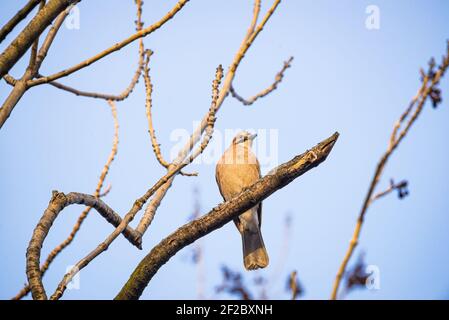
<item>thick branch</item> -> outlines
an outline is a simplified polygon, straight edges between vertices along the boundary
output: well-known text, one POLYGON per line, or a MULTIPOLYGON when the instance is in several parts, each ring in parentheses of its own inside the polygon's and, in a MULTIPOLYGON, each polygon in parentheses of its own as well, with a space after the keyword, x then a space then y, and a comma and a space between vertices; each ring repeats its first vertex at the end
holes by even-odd
MULTIPOLYGON (((160 188, 175 175, 181 171, 186 166, 196 158, 192 156, 189 161, 184 161, 183 163, 175 165, 173 164, 169 166, 168 171, 161 179, 140 198, 136 200, 133 206, 113 232, 101 243, 85 257, 82 259, 67 273, 65 275, 52 296, 49 298, 52 300, 56 300, 60 298, 64 292, 68 284, 71 280, 80 270, 86 266, 99 255, 104 252, 117 237, 121 233, 128 228, 128 224, 132 221, 137 213, 142 207, 145 202, 160 188)), ((219 90, 218 89, 222 75, 222 70, 220 65, 216 73, 216 78, 213 83, 213 89, 219 90)), ((200 153, 203 151, 210 139, 206 135, 205 140, 208 139, 206 144, 202 143, 200 149, 199 147, 200 153)), ((218 91, 213 97, 211 109, 215 106, 216 96, 218 96, 218 91)), ((139 229, 136 229, 136 232, 139 236, 139 241, 141 242, 141 233, 139 229)))
POLYGON ((4 124, 9 117, 12 111, 17 104, 25 93, 29 87, 26 84, 27 80, 32 79, 32 73, 30 69, 27 69, 22 79, 16 81, 14 87, 3 104, 0 109, 0 130, 4 124))
MULTIPOLYGON (((246 53, 273 14, 280 3, 280 0, 275 0, 267 12, 262 20, 252 32, 250 32, 254 27, 253 23, 254 19, 252 21, 248 32, 251 35, 245 37, 230 66, 224 78, 222 87, 216 105, 217 105, 216 110, 218 112, 229 91, 236 74, 237 69, 246 53)), ((206 114, 203 118, 200 124, 192 134, 189 140, 183 149, 179 153, 175 162, 182 162, 200 139, 207 126, 208 122, 209 114, 206 114)), ((254 9, 254 17, 260 13, 254 9)))
POLYGON ((295 179, 321 163, 327 158, 338 138, 338 133, 335 134, 323 141, 313 148, 272 170, 271 173, 262 178, 234 198, 212 209, 208 214, 185 225, 180 228, 163 240, 151 250, 149 254, 140 262, 128 281, 116 297, 116 299, 138 299, 149 282, 159 269, 173 256, 183 248, 204 236, 221 227, 242 213, 268 197, 273 193, 285 186, 295 179))
POLYGON ((2 78, 14 65, 23 55, 33 43, 47 27, 56 17, 59 14, 63 11, 70 5, 79 1, 80 0, 50 0, 46 6, 41 10, 37 14, 17 37, 5 50, 0 56, 0 78, 2 78))
MULTIPOLYGON (((30 284, 33 299, 47 299, 46 294, 42 282, 42 277, 40 269, 40 263, 41 249, 44 241, 53 223, 61 211, 68 206, 74 204, 82 204, 93 208, 98 212, 110 223, 115 227, 119 226, 122 221, 121 217, 101 200, 91 195, 76 193, 70 193, 66 195, 60 192, 54 191, 48 206, 39 222, 34 230, 33 234, 28 247, 26 257, 26 270, 29 286, 30 284)), ((141 249, 141 244, 139 236, 132 228, 127 226, 123 231, 123 235, 134 245, 141 249)))
MULTIPOLYGON (((271 6, 260 23, 255 28, 260 12, 260 0, 255 0, 252 20, 247 32, 224 78, 222 87, 220 89, 219 95, 216 102, 215 113, 217 113, 221 107, 228 94, 236 73, 237 69, 246 53, 258 35, 262 30, 280 3, 280 0, 274 0, 271 6)), ((136 229, 144 231, 147 229, 152 220, 155 215, 156 211, 171 185, 175 177, 174 176, 167 181, 162 190, 158 190, 154 197, 152 198, 145 211, 143 218, 136 229)), ((182 163, 192 150, 201 138, 208 125, 209 113, 206 113, 198 127, 194 131, 185 145, 179 152, 176 158, 173 162, 175 164, 182 163)))
POLYGON ((0 33, 0 43, 4 40, 7 35, 24 19, 25 19, 28 14, 38 5, 41 0, 30 0, 23 8, 19 10, 13 18, 12 18, 1 28, 0 33))
MULTIPOLYGON (((9 117, 12 111, 28 89, 28 81, 32 79, 38 71, 53 41, 55 36, 69 12, 70 6, 62 12, 57 17, 54 24, 49 31, 43 44, 36 56, 34 61, 30 61, 29 66, 20 80, 15 81, 13 89, 8 97, 0 109, 0 129, 9 117)), ((45 10, 44 6, 39 12, 45 10)), ((6 75, 10 79, 10 75, 6 75)))
MULTIPOLYGON (((33 69, 34 71, 37 56, 39 43, 39 36, 34 42, 32 46, 31 51, 28 68, 33 69)), ((40 0, 39 11, 43 9, 45 6, 46 0, 40 0)))
MULTIPOLYGON (((114 132, 112 148, 107 160, 102 170, 93 196, 99 198, 106 196, 111 188, 110 184, 102 193, 102 189, 111 164, 116 156, 118 149, 118 141, 119 143, 118 131, 119 127, 116 106, 114 102, 108 101, 111 108, 114 125, 114 132)), ((82 212, 78 218, 68 237, 52 250, 41 267, 41 276, 42 278, 52 262, 61 251, 71 244, 86 218, 91 211, 92 207, 87 206, 82 212)), ((12 298, 14 300, 19 300, 30 292, 30 286, 26 285, 17 295, 12 298)))
POLYGON ((72 8, 73 8, 74 4, 68 6, 65 10, 58 15, 49 31, 48 32, 42 45, 37 54, 35 63, 34 68, 34 72, 33 76, 35 76, 40 68, 43 62, 46 57, 49 50, 62 24, 72 8))
MULTIPOLYGON (((210 124, 210 117, 208 112, 201 124, 192 135, 191 139, 180 153, 176 160, 170 165, 167 173, 162 177, 141 197, 135 201, 132 207, 114 231, 96 248, 84 258, 77 263, 63 278, 51 299, 59 299, 62 295, 68 283, 73 277, 80 270, 89 264, 93 259, 106 250, 115 239, 127 226, 134 218, 136 214, 148 200, 152 196, 156 193, 150 204, 153 208, 157 207, 171 184, 175 175, 177 174, 189 163, 185 158, 192 159, 192 157, 188 157, 189 153, 200 139, 203 133, 210 124)), ((226 76, 225 83, 221 89, 215 104, 214 112, 218 111, 227 94, 230 85, 235 75, 236 70, 239 64, 246 52, 269 19, 279 4, 281 0, 275 0, 261 22, 257 26, 250 36, 246 37, 234 59, 226 76)), ((170 19, 188 1, 179 1, 175 7, 166 17, 166 21, 170 19)), ((98 61, 99 54, 93 59, 80 64, 80 68, 90 65, 90 61, 98 61)), ((197 150, 203 151, 203 142, 197 150)), ((69 74, 66 69, 61 76, 69 74)), ((153 31, 161 26, 156 24, 153 31)), ((45 82, 50 78, 48 77, 42 81, 45 82)), ((47 297, 41 295, 42 299, 47 297)), ((36 290, 41 290, 41 288, 36 288, 36 290)), ((73 71, 80 70, 75 68, 73 71)), ((148 28, 141 31, 148 30, 148 28)), ((31 282, 30 284, 33 290, 31 282)))
MULTIPOLYGON (((153 87, 150 75, 150 71, 149 64, 150 58, 153 53, 150 49, 144 51, 146 57, 143 69, 143 75, 145 87, 146 95, 146 100, 145 107, 149 130, 148 129, 153 150, 157 160, 164 168, 168 169, 170 163, 166 161, 162 155, 161 149, 156 136, 153 124, 152 115, 152 97, 153 87)), ((192 173, 186 173, 181 170, 180 174, 186 176, 195 176, 199 175, 196 172, 192 173)))
POLYGON ((373 195, 369 203, 370 205, 374 202, 386 196, 392 192, 396 190, 398 190, 400 197, 404 197, 407 193, 407 191, 405 191, 407 187, 408 183, 406 180, 400 181, 399 183, 395 183, 393 179, 392 181, 391 179, 389 187, 384 190, 373 195))

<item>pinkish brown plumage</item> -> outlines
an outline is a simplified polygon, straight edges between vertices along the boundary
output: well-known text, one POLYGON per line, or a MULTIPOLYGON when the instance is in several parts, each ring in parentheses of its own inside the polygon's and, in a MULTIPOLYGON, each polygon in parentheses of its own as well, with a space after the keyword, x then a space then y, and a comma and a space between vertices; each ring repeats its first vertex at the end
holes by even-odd
MULTIPOLYGON (((252 142, 256 135, 252 135, 245 130, 236 135, 230 147, 226 150, 216 166, 216 179, 221 194, 225 200, 229 200, 241 192, 244 188, 249 186, 256 182, 261 176, 259 163, 255 155, 251 150, 252 142)), ((244 265, 247 270, 252 270, 267 267, 269 260, 260 230, 262 215, 262 204, 260 203, 242 214, 234 221, 242 237, 244 265)))

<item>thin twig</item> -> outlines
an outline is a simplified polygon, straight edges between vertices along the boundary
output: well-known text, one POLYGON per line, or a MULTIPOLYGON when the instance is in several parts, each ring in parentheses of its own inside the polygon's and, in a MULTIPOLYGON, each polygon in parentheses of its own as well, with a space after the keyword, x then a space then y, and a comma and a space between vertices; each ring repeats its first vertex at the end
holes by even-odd
POLYGON ((387 150, 382 156, 379 161, 372 179, 361 210, 359 214, 352 238, 346 253, 337 273, 332 290, 331 299, 336 299, 341 281, 349 261, 359 240, 361 230, 367 210, 372 202, 374 192, 382 175, 384 169, 390 157, 405 137, 421 113, 429 95, 434 90, 445 73, 449 65, 449 42, 448 40, 447 50, 442 62, 437 72, 434 72, 434 63, 431 62, 427 74, 425 74, 422 80, 423 83, 421 88, 418 92, 418 98, 413 98, 411 103, 406 110, 401 116, 394 126, 393 130, 387 150), (403 124, 406 127, 399 131, 403 124), (411 114, 410 118, 407 117, 411 114))
MULTIPOLYGON (((110 223, 116 227, 122 224, 123 221, 120 216, 100 199, 91 195, 71 192, 67 195, 61 192, 54 191, 48 206, 36 227, 34 231, 28 247, 26 256, 27 260, 26 266, 28 282, 34 299, 46 299, 45 291, 43 288, 41 271, 39 265, 42 245, 53 223, 61 211, 68 206, 75 204, 81 204, 92 207, 106 219, 110 223)), ((141 244, 139 236, 133 228, 126 226, 121 233, 136 247, 141 248, 141 244)))
POLYGON ((226 224, 246 210, 265 199, 311 169, 317 166, 324 161, 330 153, 338 138, 337 132, 308 151, 279 166, 269 174, 260 179, 251 186, 247 188, 234 198, 219 205, 201 217, 184 225, 171 234, 154 247, 146 257, 141 261, 132 274, 127 282, 116 297, 117 300, 138 299, 149 282, 161 267, 174 255, 183 248, 226 224))
MULTIPOLYGON (((100 245, 84 258, 77 263, 63 278, 51 299, 59 299, 62 295, 68 283, 73 277, 80 270, 89 264, 93 259, 106 250, 109 246, 134 218, 137 213, 148 200, 152 196, 158 191, 149 206, 156 210, 171 184, 175 175, 189 163, 185 159, 198 141, 206 128, 210 126, 210 117, 208 113, 192 136, 193 143, 188 143, 183 151, 182 149, 177 159, 169 168, 168 172, 161 178, 141 197, 136 200, 131 208, 117 228, 100 245)), ((280 0, 276 0, 270 8, 262 20, 248 39, 243 43, 236 56, 226 76, 225 83, 220 91, 216 104, 215 112, 219 109, 227 94, 237 68, 244 55, 275 10, 280 2, 280 0)), ((30 284, 33 295, 42 298, 46 298, 45 291, 40 280, 30 284)), ((203 139, 201 145, 197 150, 203 150, 204 143, 207 139, 203 139)))
POLYGON ((28 14, 42 1, 40 0, 29 0, 26 5, 21 9, 0 29, 0 43, 4 40, 9 33, 24 19, 25 19, 28 14))
MULTIPOLYGON (((60 298, 64 292, 68 283, 70 282, 73 277, 77 273, 99 255, 106 250, 109 246, 128 225, 133 219, 136 214, 147 200, 162 186, 172 177, 181 171, 181 169, 191 163, 205 148, 210 140, 210 136, 206 135, 206 136, 198 149, 189 160, 175 166, 170 165, 169 170, 165 176, 163 177, 139 199, 134 204, 130 211, 125 216, 122 221, 110 235, 98 246, 85 257, 78 262, 63 278, 59 284, 55 292, 50 299, 55 300, 60 298)), ((216 73, 216 78, 213 85, 213 101, 211 106, 211 110, 215 110, 215 102, 219 92, 214 91, 217 90, 222 76, 222 70, 220 65, 216 73)), ((213 124, 215 120, 211 121, 208 128, 208 131, 211 135, 213 131, 213 124)), ((214 119, 214 114, 210 116, 214 119)), ((138 229, 135 230, 140 234, 138 229)), ((39 290, 43 290, 42 286, 39 290)))
POLYGON ((34 68, 34 76, 36 75, 42 64, 55 38, 57 33, 62 25, 62 24, 72 8, 73 8, 74 4, 73 4, 60 14, 58 16, 50 29, 47 34, 42 45, 37 54, 35 63, 34 68))
MULTIPOLYGON (((122 101, 129 97, 138 82, 143 69, 144 59, 144 51, 143 38, 139 38, 139 52, 138 65, 137 69, 134 74, 128 87, 123 90, 120 94, 116 95, 101 93, 84 91, 68 86, 56 81, 49 82, 49 84, 57 88, 74 94, 80 96, 91 98, 95 98, 113 101, 122 101)), ((136 3, 137 7, 137 11, 136 30, 138 31, 142 30, 143 24, 141 17, 142 15, 142 0, 137 0, 136 3)), ((10 78, 9 79, 5 79, 8 83, 13 82, 14 79, 10 78)), ((36 78, 46 77, 38 73, 36 78)))
POLYGON ((151 142, 155 156, 158 161, 164 168, 168 168, 169 164, 163 157, 161 153, 160 146, 158 142, 156 137, 152 119, 152 111, 151 113, 152 105, 152 96, 153 86, 151 80, 151 76, 150 78, 148 63, 149 65, 150 58, 153 53, 151 50, 146 50, 146 56, 143 73, 146 91, 146 104, 145 102, 147 120, 149 129, 148 131, 150 136, 151 142))
POLYGON ((45 29, 49 26, 58 15, 66 10, 66 8, 80 1, 81 0, 50 0, 43 9, 39 11, 36 15, 22 31, 0 55, 0 79, 8 72, 24 54, 45 29))
POLYGON ((222 284, 216 287, 215 290, 216 293, 226 292, 240 300, 253 300, 252 295, 250 291, 244 281, 244 277, 240 272, 231 270, 230 268, 224 265, 221 269, 223 277, 222 284))
POLYGON ((205 134, 201 142, 199 147, 194 151, 192 153, 189 157, 184 160, 186 163, 190 163, 194 161, 194 159, 203 152, 209 143, 212 137, 214 130, 214 125, 216 120, 217 104, 220 92, 219 89, 220 84, 223 77, 223 69, 221 64, 216 68, 215 78, 212 84, 212 100, 210 108, 209 108, 207 125, 205 130, 205 134))
POLYGON ((108 195, 112 188, 112 185, 110 184, 108 184, 106 188, 99 194, 99 198, 102 198, 108 195))
MULTIPOLYGON (((96 198, 104 197, 111 189, 110 185, 101 193, 102 188, 106 177, 109 171, 110 166, 117 153, 118 147, 118 127, 119 129, 116 106, 113 102, 109 102, 113 116, 114 126, 114 137, 111 151, 103 168, 93 196, 96 198)), ((51 251, 46 260, 41 267, 41 276, 42 278, 52 262, 60 252, 66 248, 73 240, 80 229, 82 224, 92 208, 93 207, 87 206, 82 212, 78 218, 77 221, 68 237, 51 251)), ((30 286, 26 285, 17 295, 12 298, 14 300, 18 300, 27 295, 30 291, 30 286)))
POLYGON ((255 27, 257 23, 259 17, 261 5, 261 0, 255 0, 254 2, 253 11, 253 15, 252 20, 250 26, 247 31, 244 41, 247 41, 249 38, 254 32, 255 27))
MULTIPOLYGON (((42 62, 45 57, 54 38, 74 3, 59 14, 53 25, 50 29, 42 46, 37 54, 36 59, 26 70, 24 74, 20 80, 15 81, 14 87, 0 109, 0 130, 17 104, 25 93, 29 88, 28 81, 36 76, 42 62)), ((45 10, 45 6, 38 14, 45 10)))
POLYGON ((268 87, 255 95, 247 99, 246 99, 242 97, 237 93, 232 85, 231 84, 230 91, 231 95, 239 101, 244 105, 251 105, 257 100, 266 96, 276 89, 279 84, 283 79, 284 75, 284 73, 291 65, 292 60, 293 62, 293 57, 291 57, 286 61, 285 61, 282 70, 277 73, 275 77, 275 81, 268 87))
MULTIPOLYGON (((217 113, 222 105, 228 94, 233 80, 235 76, 237 69, 246 53, 254 41, 276 9, 280 2, 280 0, 275 0, 270 8, 267 12, 262 20, 256 28, 254 26, 259 15, 259 9, 255 9, 253 12, 253 17, 249 28, 224 78, 216 104, 215 113, 217 113)), ((141 220, 136 228, 142 235, 144 234, 151 223, 156 213, 156 211, 172 184, 174 179, 174 177, 167 181, 165 185, 159 190, 156 193, 148 205, 141 220)), ((183 162, 185 158, 189 155, 194 147, 201 138, 208 125, 209 117, 209 111, 203 118, 198 126, 193 132, 183 148, 179 151, 177 156, 173 163, 175 165, 183 162)), ((258 8, 257 4, 258 0, 256 0, 255 8, 258 8)))
POLYGON ((92 57, 81 62, 74 66, 51 75, 32 80, 27 83, 30 87, 46 83, 51 82, 60 78, 65 77, 90 65, 98 61, 108 55, 121 49, 132 42, 140 38, 147 36, 161 27, 167 22, 175 16, 184 6, 189 0, 179 0, 175 6, 162 18, 157 22, 150 26, 137 32, 126 39, 108 48, 92 57))

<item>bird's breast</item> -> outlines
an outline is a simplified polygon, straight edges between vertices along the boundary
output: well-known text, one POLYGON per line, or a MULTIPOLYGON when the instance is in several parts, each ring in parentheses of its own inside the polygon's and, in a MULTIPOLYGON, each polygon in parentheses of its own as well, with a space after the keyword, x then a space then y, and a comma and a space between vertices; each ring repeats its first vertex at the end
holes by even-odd
POLYGON ((223 197, 227 200, 233 197, 242 191, 246 187, 250 186, 260 178, 260 168, 256 157, 252 151, 248 148, 231 146, 223 155, 216 167, 216 177, 223 197))

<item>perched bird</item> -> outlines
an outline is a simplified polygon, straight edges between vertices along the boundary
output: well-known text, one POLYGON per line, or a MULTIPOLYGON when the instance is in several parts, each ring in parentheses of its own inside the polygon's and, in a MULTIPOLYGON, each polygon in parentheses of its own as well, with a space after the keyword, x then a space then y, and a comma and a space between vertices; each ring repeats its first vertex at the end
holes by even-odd
MULTIPOLYGON (((238 194, 246 187, 250 186, 261 177, 259 163, 255 155, 251 149, 253 140, 257 136, 246 131, 242 131, 235 136, 230 147, 226 150, 217 164, 216 169, 216 179, 221 194, 225 200, 229 200, 238 194)), ((269 262, 268 255, 261 234, 262 203, 260 203, 240 215, 234 222, 242 237, 244 266, 248 270, 253 270, 266 267, 269 262)))

